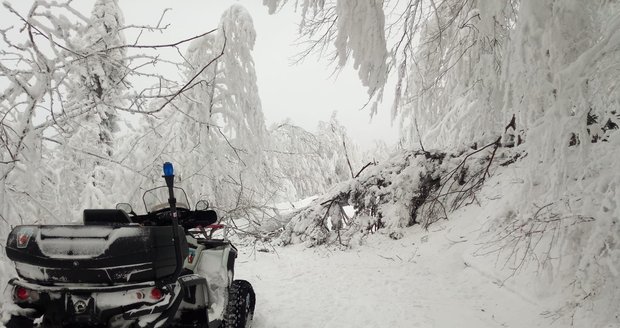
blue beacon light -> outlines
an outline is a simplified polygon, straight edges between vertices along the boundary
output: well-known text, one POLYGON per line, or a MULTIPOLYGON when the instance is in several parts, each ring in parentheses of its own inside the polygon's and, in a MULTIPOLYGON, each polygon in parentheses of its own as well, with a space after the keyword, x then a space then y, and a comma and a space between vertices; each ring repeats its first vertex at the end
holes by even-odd
POLYGON ((174 176, 174 173, 173 164, 169 162, 165 162, 163 165, 164 178, 165 177, 174 176))

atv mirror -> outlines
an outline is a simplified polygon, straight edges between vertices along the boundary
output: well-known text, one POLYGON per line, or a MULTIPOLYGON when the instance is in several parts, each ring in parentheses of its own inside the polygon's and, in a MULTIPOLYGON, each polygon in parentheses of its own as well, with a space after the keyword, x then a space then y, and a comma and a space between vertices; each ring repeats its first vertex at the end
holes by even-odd
POLYGON ((195 207, 195 210, 198 211, 205 211, 209 208, 209 204, 208 201, 204 200, 199 200, 201 201, 198 201, 195 207))
POLYGON ((127 203, 120 203, 116 204, 116 210, 121 210, 128 214, 134 214, 131 204, 127 203))

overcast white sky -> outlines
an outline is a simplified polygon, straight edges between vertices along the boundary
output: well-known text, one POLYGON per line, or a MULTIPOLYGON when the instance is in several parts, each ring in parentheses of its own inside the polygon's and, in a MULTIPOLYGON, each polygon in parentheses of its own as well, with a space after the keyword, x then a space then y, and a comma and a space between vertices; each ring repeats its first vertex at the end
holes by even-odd
MULTIPOLYGON (((160 43, 176 41, 202 33, 217 27, 221 13, 232 4, 238 3, 247 8, 253 18, 257 36, 254 57, 260 95, 267 125, 289 118, 296 124, 314 132, 319 120, 328 120, 334 110, 338 111, 337 117, 341 123, 345 125, 350 136, 362 148, 368 147, 373 139, 383 139, 390 145, 397 141, 397 129, 390 126, 389 111, 390 106, 389 91, 386 91, 386 100, 380 108, 379 114, 370 121, 369 110, 360 108, 367 102, 367 93, 357 78, 357 73, 349 67, 339 73, 337 77, 331 75, 333 68, 325 61, 318 62, 317 56, 311 56, 303 64, 291 65, 291 59, 300 49, 294 46, 299 19, 290 6, 280 13, 271 16, 260 0, 120 0, 119 3, 123 11, 126 24, 145 25, 155 25, 165 8, 171 8, 164 17, 164 22, 171 25, 164 34, 154 33, 142 37, 140 41, 146 43, 155 42, 160 43)), ((73 1, 73 5, 88 15, 95 0, 73 1)), ((15 6, 27 10, 32 1, 12 0, 15 6)))

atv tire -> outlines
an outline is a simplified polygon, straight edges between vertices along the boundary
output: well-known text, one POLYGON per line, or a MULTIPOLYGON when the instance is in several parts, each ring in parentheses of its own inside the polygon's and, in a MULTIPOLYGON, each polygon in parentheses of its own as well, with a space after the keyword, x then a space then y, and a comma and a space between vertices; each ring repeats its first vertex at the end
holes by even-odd
POLYGON ((34 326, 34 320, 27 317, 21 316, 12 316, 10 320, 6 323, 6 328, 33 328, 34 326))
POLYGON ((251 327, 255 306, 255 293, 250 283, 244 280, 234 280, 229 290, 229 298, 224 318, 223 328, 249 328, 251 327))

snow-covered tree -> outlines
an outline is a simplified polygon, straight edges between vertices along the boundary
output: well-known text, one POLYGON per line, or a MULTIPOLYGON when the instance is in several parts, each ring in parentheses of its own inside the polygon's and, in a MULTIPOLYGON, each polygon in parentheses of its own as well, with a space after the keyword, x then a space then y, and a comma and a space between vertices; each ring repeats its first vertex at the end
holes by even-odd
POLYGON ((329 122, 320 121, 318 125, 317 132, 320 147, 319 151, 324 165, 327 165, 327 172, 334 172, 327 177, 328 181, 328 186, 335 183, 354 177, 359 166, 359 157, 357 153, 357 148, 347 134, 345 127, 341 125, 336 116, 335 111, 330 118, 329 122))
MULTIPOLYGON (((480 82, 480 76, 490 77, 499 75, 502 60, 501 47, 507 37, 508 30, 515 20, 514 2, 501 0, 486 2, 453 0, 444 2, 414 0, 405 2, 395 1, 371 1, 359 6, 358 2, 305 0, 297 4, 301 9, 300 35, 307 40, 307 50, 301 54, 306 56, 316 51, 320 55, 328 55, 339 66, 345 66, 350 55, 354 60, 353 64, 374 100, 371 114, 375 113, 382 96, 389 74, 394 75, 396 83, 392 116, 400 122, 404 136, 417 146, 418 131, 434 143, 470 143, 490 134, 499 131, 509 115, 500 115, 501 111, 493 109, 498 94, 486 94, 480 82), (467 97, 478 104, 465 108, 455 109, 449 102, 456 97, 467 97), (478 125, 471 129, 460 124, 461 117, 470 117, 478 125)), ((289 1, 283 0, 273 0, 265 2, 272 12, 289 1)), ((461 107, 469 103, 462 100, 461 107)))
POLYGON ((339 182, 349 179, 361 169, 358 151, 356 146, 347 135, 346 128, 338 122, 335 111, 328 122, 320 121, 317 127, 316 133, 309 132, 287 121, 274 125, 270 130, 271 142, 271 147, 268 152, 275 157, 276 163, 277 175, 292 184, 294 193, 288 196, 289 201, 319 194, 324 192, 331 186, 339 182))
POLYGON ((266 130, 256 80, 256 74, 251 52, 254 46, 256 35, 251 17, 245 8, 239 5, 234 5, 222 14, 218 32, 193 42, 188 49, 186 57, 189 67, 186 76, 195 79, 196 84, 187 95, 186 100, 188 111, 208 124, 205 128, 205 134, 223 134, 239 147, 249 151, 258 147, 263 141, 266 130), (220 131, 213 131, 215 127, 221 127, 220 131))
POLYGON ((328 184, 327 180, 331 175, 332 172, 325 172, 320 151, 321 145, 318 136, 300 127, 293 124, 289 121, 285 121, 271 127, 270 132, 271 145, 268 151, 275 160, 274 168, 277 169, 281 178, 288 181, 291 185, 289 192, 290 197, 287 201, 292 201, 324 192, 328 184))
MULTIPOLYGON (((378 103, 382 100, 389 69, 387 60, 389 56, 386 46, 386 39, 384 31, 386 24, 383 9, 383 0, 348 1, 303 0, 305 1, 295 1, 295 6, 301 8, 301 14, 300 33, 303 39, 307 39, 308 47, 300 52, 300 57, 304 58, 312 53, 328 56, 340 66, 344 66, 352 60, 353 66, 357 71, 361 82, 367 88, 369 97, 373 99, 371 113, 376 113, 378 103)), ((264 0, 263 2, 272 14, 279 8, 289 2, 288 0, 264 0)))
POLYGON ((75 121, 66 132, 57 137, 63 140, 57 151, 64 179, 59 182, 68 190, 72 190, 80 200, 73 205, 75 210, 113 204, 114 200, 107 200, 105 190, 112 190, 114 176, 113 169, 115 165, 111 163, 115 146, 114 133, 119 131, 118 108, 123 108, 123 100, 129 86, 126 58, 126 49, 121 46, 126 44, 122 29, 124 28, 123 16, 117 1, 98 0, 93 7, 89 23, 73 43, 75 50, 80 56, 68 77, 67 96, 67 105, 71 106, 91 108, 79 121, 75 121))
POLYGON ((122 29, 124 25, 123 16, 118 4, 118 0, 97 0, 94 5, 89 23, 86 27, 82 38, 74 43, 81 46, 80 52, 84 58, 77 63, 78 67, 75 73, 79 77, 71 79, 73 84, 68 96, 69 103, 76 98, 83 102, 92 102, 94 108, 93 113, 89 113, 87 120, 96 121, 99 131, 99 139, 97 143, 104 147, 108 155, 112 155, 113 141, 112 133, 118 130, 118 117, 117 108, 122 106, 122 101, 125 92, 130 85, 127 79, 128 71, 126 60, 126 49, 121 47, 126 44, 122 29))
MULTIPOLYGON (((116 1, 97 1, 90 18, 74 8, 70 2, 35 1, 25 13, 18 12, 8 1, 3 4, 3 17, 7 18, 1 29, 0 77, 3 89, 0 95, 0 163, 0 189, 2 224, 13 224, 21 217, 25 222, 57 220, 62 221, 79 219, 74 211, 85 206, 103 206, 102 201, 119 201, 107 199, 117 191, 124 195, 126 183, 131 180, 121 175, 143 176, 135 162, 128 164, 128 151, 124 146, 126 139, 117 145, 112 138, 123 112, 140 113, 162 111, 160 107, 187 91, 162 73, 149 71, 151 66, 169 62, 174 63, 174 59, 163 60, 156 52, 171 45, 141 44, 139 35, 149 30, 164 31, 161 26, 131 27, 138 30, 138 36, 132 44, 125 43, 122 33, 127 30, 116 1), (129 82, 136 79, 151 79, 158 82, 158 88, 128 90, 129 82), (115 168, 115 174, 105 173, 109 168, 115 168), (155 101, 159 107, 151 106, 155 101)), ((207 34, 207 33, 179 42, 175 46, 207 34)))
POLYGON ((27 16, 19 13, 8 3, 4 3, 3 9, 7 15, 18 18, 23 26, 21 33, 13 28, 3 29, 3 51, 0 58, 0 72, 4 88, 0 97, 0 111, 2 115, 1 161, 0 192, 3 222, 8 225, 20 222, 43 221, 58 218, 55 204, 60 195, 46 193, 47 189, 58 182, 57 167, 50 165, 46 153, 50 146, 50 134, 63 131, 69 120, 84 113, 75 107, 65 107, 62 100, 67 73, 69 69, 71 40, 83 25, 79 23, 73 24, 65 17, 52 16, 45 8, 63 9, 69 6, 42 2, 34 3, 27 16), (49 42, 50 38, 57 43, 49 42))
POLYGON ((160 113, 161 119, 149 119, 149 125, 144 133, 149 136, 140 139, 137 147, 147 154, 141 157, 148 159, 146 166, 171 159, 178 164, 180 183, 195 197, 209 200, 212 205, 220 210, 223 218, 233 217, 260 218, 265 208, 272 204, 279 191, 279 183, 273 175, 269 159, 264 154, 267 133, 259 96, 252 53, 256 36, 251 17, 245 8, 235 4, 223 13, 217 31, 197 39, 190 44, 184 57, 187 61, 185 71, 187 91, 172 101, 160 113))

